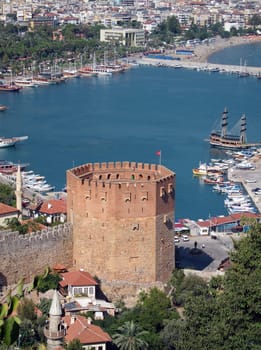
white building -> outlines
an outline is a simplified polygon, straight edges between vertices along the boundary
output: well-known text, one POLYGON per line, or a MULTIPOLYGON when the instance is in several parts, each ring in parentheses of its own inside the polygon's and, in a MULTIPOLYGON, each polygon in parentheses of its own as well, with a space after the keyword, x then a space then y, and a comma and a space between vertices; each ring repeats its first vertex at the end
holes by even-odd
POLYGON ((145 42, 145 34, 144 30, 140 29, 124 28, 115 28, 111 29, 101 29, 100 32, 100 41, 107 42, 116 42, 129 47, 133 47, 144 46, 145 42))

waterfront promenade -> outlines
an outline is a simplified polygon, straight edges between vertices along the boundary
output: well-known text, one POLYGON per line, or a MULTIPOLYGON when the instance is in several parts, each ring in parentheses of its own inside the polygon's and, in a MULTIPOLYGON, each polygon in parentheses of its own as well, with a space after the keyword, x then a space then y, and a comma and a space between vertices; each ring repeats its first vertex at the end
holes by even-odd
POLYGON ((232 65, 212 63, 208 63, 208 57, 218 51, 240 45, 251 44, 257 42, 261 42, 261 35, 257 36, 234 37, 227 39, 223 39, 218 37, 210 43, 206 44, 199 44, 188 47, 185 46, 176 48, 177 49, 191 50, 195 53, 191 55, 177 55, 174 50, 166 52, 167 56, 172 56, 173 60, 162 59, 143 57, 137 58, 137 63, 141 65, 150 65, 155 66, 191 69, 201 71, 228 73, 234 74, 243 73, 241 76, 247 76, 246 72, 251 76, 256 76, 261 77, 261 67, 238 65, 232 65))

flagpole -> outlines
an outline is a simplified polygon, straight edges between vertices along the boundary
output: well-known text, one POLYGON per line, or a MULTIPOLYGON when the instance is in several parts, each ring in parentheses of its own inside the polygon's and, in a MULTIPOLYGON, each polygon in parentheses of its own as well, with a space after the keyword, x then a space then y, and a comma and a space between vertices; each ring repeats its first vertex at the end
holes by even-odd
POLYGON ((161 150, 160 150, 159 163, 160 166, 161 164, 161 150))

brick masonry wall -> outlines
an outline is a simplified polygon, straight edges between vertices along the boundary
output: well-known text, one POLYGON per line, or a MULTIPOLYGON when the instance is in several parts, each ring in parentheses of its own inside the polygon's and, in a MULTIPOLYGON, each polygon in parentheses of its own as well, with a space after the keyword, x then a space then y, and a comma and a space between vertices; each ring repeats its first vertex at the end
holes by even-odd
POLYGON ((73 246, 72 233, 72 226, 69 224, 64 224, 38 232, 24 235, 19 235, 18 232, 0 232, 0 285, 4 286, 16 283, 22 278, 24 278, 26 282, 31 282, 36 274, 40 274, 43 273, 46 266, 52 267, 57 263, 61 263, 67 267, 71 267, 73 262, 72 259, 73 246))

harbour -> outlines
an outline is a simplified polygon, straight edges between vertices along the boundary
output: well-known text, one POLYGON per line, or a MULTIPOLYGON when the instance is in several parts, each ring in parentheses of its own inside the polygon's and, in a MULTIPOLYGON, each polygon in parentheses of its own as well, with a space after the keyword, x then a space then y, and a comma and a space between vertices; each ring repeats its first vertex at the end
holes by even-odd
POLYGON ((151 66, 144 66, 134 68, 113 76, 70 79, 63 84, 52 84, 47 87, 32 89, 22 89, 18 94, 4 93, 0 95, 0 103, 8 106, 8 110, 1 114, 0 123, 1 135, 28 135, 28 140, 13 147, 0 149, 0 158, 17 162, 25 162, 30 164, 29 168, 43 175, 59 192, 66 184, 66 170, 78 165, 90 162, 102 162, 123 160, 154 163, 160 162, 155 154, 156 150, 161 150, 162 164, 175 172, 177 185, 176 198, 176 219, 187 217, 195 219, 227 214, 223 198, 213 193, 210 187, 200 183, 193 177, 191 170, 199 161, 208 162, 212 158, 219 158, 221 154, 220 150, 211 149, 205 140, 212 129, 213 125, 226 105, 229 109, 231 126, 245 111, 248 122, 248 136, 251 141, 260 141, 261 120, 260 81, 256 79, 236 79, 230 74, 209 73, 187 69, 160 68, 151 66))

